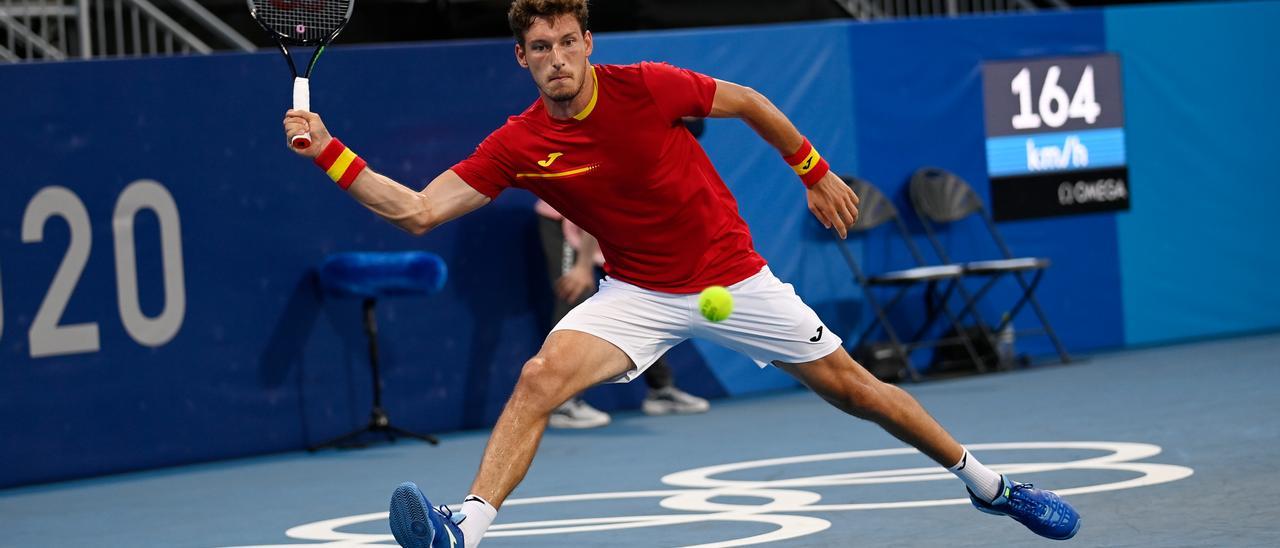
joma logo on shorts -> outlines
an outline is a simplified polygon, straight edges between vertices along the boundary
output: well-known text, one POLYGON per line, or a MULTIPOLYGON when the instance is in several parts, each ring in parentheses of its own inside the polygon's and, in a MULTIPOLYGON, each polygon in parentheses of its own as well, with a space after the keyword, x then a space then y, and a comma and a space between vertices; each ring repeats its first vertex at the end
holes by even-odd
POLYGON ((813 342, 815 343, 820 341, 823 335, 824 327, 820 325, 817 329, 817 335, 809 339, 809 342, 813 342))

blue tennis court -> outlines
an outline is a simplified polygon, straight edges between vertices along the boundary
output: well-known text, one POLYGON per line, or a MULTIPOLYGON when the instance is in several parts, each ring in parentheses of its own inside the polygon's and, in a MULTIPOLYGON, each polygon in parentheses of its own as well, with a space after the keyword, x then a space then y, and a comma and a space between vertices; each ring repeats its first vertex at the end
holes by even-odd
MULTIPOLYGON (((988 546, 994 541, 1018 546, 1045 543, 1008 519, 983 515, 968 507, 960 482, 870 424, 846 418, 804 391, 719 402, 706 415, 656 418, 624 413, 608 428, 578 432, 550 431, 528 477, 504 508, 483 546, 787 546, 988 546)), ((1270 418, 1280 395, 1279 334, 1098 355, 1081 363, 905 386, 985 462, 1014 477, 1065 493, 1081 512, 1085 522, 1074 546, 1274 546, 1280 505, 1266 487, 1280 480, 1280 424, 1270 418)), ((483 430, 446 435, 438 448, 415 442, 346 451, 290 454, 9 490, 0 494, 0 526, 6 546, 244 547, 249 546, 394 546, 384 521, 389 492, 401 481, 413 480, 442 503, 465 495, 487 436, 483 430)))

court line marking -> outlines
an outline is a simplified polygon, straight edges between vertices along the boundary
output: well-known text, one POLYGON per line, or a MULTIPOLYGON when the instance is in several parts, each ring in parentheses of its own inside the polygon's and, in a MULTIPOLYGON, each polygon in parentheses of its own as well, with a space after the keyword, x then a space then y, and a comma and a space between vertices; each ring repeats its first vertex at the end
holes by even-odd
MULTIPOLYGON (((919 455, 912 447, 817 454, 756 460, 703 467, 669 474, 660 479, 664 484, 682 489, 593 493, 536 497, 506 500, 504 507, 540 504, 656 498, 660 507, 681 513, 545 520, 495 524, 484 538, 556 535, 679 525, 714 521, 759 523, 776 527, 774 531, 683 548, 727 548, 763 544, 811 535, 830 528, 831 521, 798 513, 914 508, 969 504, 968 498, 957 498, 845 504, 818 504, 823 496, 801 488, 854 486, 948 480, 955 481, 954 475, 936 466, 892 469, 769 480, 725 480, 714 476, 778 466, 865 458, 919 455), (769 500, 764 504, 714 502, 717 497, 759 498, 769 500)), ((987 452, 1019 450, 1081 450, 1110 452, 1104 455, 1067 461, 1012 463, 989 465, 994 471, 1023 477, 1037 473, 1071 470, 1103 470, 1133 472, 1137 478, 1054 490, 1064 496, 1137 488, 1181 480, 1195 473, 1190 467, 1136 461, 1160 455, 1162 447, 1144 443, 1095 441, 1056 442, 1015 442, 966 445, 969 450, 987 452)), ((340 529, 362 523, 387 520, 388 512, 376 512, 312 522, 288 529, 285 534, 288 538, 322 543, 240 546, 228 548, 351 548, 394 545, 393 535, 344 532, 340 529)))

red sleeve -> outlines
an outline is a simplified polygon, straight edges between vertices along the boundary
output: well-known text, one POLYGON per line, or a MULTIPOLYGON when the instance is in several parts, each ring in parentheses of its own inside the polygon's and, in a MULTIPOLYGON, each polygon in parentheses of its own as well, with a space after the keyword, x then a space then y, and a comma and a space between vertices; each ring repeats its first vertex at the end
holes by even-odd
POLYGON ((501 192, 512 185, 512 179, 514 171, 507 162, 503 160, 500 153, 503 148, 498 141, 498 133, 496 132, 481 142, 472 155, 454 165, 451 169, 465 182, 477 191, 492 199, 497 197, 501 192))
POLYGON ((685 117, 705 117, 710 114, 716 89, 715 80, 702 74, 663 63, 644 62, 640 65, 642 77, 659 110, 664 116, 673 121, 685 117))

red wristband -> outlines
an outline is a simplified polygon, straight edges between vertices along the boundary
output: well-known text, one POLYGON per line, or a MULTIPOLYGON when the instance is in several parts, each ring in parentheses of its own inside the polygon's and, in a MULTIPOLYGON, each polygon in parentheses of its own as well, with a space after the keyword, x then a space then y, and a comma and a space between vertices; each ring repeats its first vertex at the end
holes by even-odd
POLYGON ((314 160, 317 165, 326 171, 329 177, 333 180, 344 190, 348 189, 362 171, 367 167, 367 163, 348 148, 337 138, 331 138, 330 142, 320 154, 314 160))
POLYGON ((793 154, 784 156, 784 160, 788 163, 801 179, 806 188, 810 188, 824 177, 830 170, 829 164, 821 156, 806 137, 798 150, 793 154))
POLYGON ((333 164, 344 150, 346 150, 346 146, 337 138, 333 137, 320 154, 314 158, 314 163, 322 169, 327 171, 333 164))

